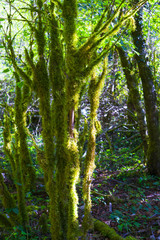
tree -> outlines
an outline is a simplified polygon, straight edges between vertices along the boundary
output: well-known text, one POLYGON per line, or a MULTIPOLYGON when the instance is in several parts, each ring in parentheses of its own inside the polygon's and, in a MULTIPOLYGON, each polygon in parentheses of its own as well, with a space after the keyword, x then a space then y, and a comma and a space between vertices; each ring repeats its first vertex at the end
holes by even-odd
MULTIPOLYGON (((39 149, 34 142, 37 150, 37 159, 44 172, 45 186, 50 199, 50 218, 52 239, 59 240, 63 239, 74 240, 78 239, 79 234, 78 211, 78 198, 76 188, 79 178, 80 169, 79 154, 79 139, 76 124, 78 107, 80 103, 80 94, 83 88, 87 83, 87 78, 104 58, 115 43, 112 43, 114 37, 125 23, 129 23, 130 19, 145 2, 144 0, 135 5, 131 8, 121 17, 119 11, 126 2, 123 0, 112 13, 108 4, 94 26, 91 34, 84 43, 78 42, 77 21, 77 13, 78 9, 76 0, 52 1, 46 4, 41 0, 35 2, 27 3, 25 7, 30 13, 30 17, 26 16, 20 10, 16 8, 15 3, 9 2, 10 9, 13 8, 23 21, 28 24, 31 37, 29 46, 25 48, 25 58, 23 64, 19 64, 16 56, 14 42, 16 35, 12 35, 12 19, 14 14, 10 11, 8 15, 8 24, 9 34, 5 30, 5 38, 4 45, 9 58, 12 62, 14 69, 16 81, 15 120, 15 133, 16 138, 15 149, 15 155, 11 153, 19 168, 16 173, 21 172, 19 182, 23 198, 19 198, 19 209, 22 205, 22 211, 20 211, 20 218, 25 220, 23 224, 25 228, 28 222, 25 210, 25 201, 23 183, 25 178, 23 150, 24 142, 27 131, 23 117, 27 109, 23 107, 22 99, 25 98, 25 104, 29 104, 29 91, 34 92, 39 99, 39 103, 40 113, 42 117, 42 134, 44 145, 44 150, 39 149), (49 57, 46 48, 49 47, 49 57), (17 101, 21 102, 20 106, 17 101)), ((101 76, 93 76, 90 81, 89 94, 91 105, 91 118, 88 150, 85 165, 85 174, 83 191, 85 202, 85 214, 83 232, 84 237, 90 226, 86 224, 90 214, 91 207, 90 192, 90 185, 91 177, 94 167, 95 139, 99 126, 97 119, 96 112, 99 105, 99 98, 103 84, 106 65, 101 76)), ((5 144, 6 150, 9 144, 5 144)), ((3 185, 3 181, 1 181, 1 186, 3 185)))
POLYGON ((127 53, 125 52, 121 46, 117 46, 117 47, 121 61, 121 62, 123 69, 127 82, 127 86, 129 90, 129 97, 131 98, 131 102, 136 110, 138 123, 141 137, 143 142, 144 156, 144 162, 146 162, 147 152, 148 146, 147 141, 146 130, 145 121, 145 117, 144 112, 141 105, 140 94, 138 88, 138 83, 135 74, 131 71, 133 71, 131 62, 128 59, 127 53))
POLYGON ((139 70, 139 74, 142 82, 143 88, 144 97, 146 113, 148 131, 149 139, 149 143, 147 157, 147 164, 149 173, 155 175, 159 176, 160 174, 160 147, 159 149, 160 143, 159 121, 159 114, 157 106, 157 100, 156 93, 154 85, 154 79, 149 60, 147 57, 146 43, 144 39, 143 32, 143 11, 142 9, 136 14, 135 19, 136 27, 135 31, 132 32, 132 35, 133 41, 137 51, 136 58, 139 70))

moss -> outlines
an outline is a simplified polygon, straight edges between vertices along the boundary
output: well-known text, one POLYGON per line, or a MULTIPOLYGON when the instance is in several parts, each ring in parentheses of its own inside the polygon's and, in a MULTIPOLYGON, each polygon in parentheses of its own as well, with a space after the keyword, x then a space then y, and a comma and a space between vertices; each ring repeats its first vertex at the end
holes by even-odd
POLYGON ((48 182, 46 187, 50 198, 50 209, 49 216, 51 224, 51 231, 52 239, 55 240, 63 240, 64 238, 64 233, 62 229, 62 224, 60 216, 59 205, 59 201, 58 194, 59 190, 56 183, 53 180, 53 173, 50 171, 49 170, 48 182))
POLYGON ((135 240, 137 239, 131 236, 129 236, 125 238, 124 238, 117 234, 115 230, 103 222, 96 219, 93 219, 94 223, 94 229, 102 234, 102 236, 107 237, 112 240, 135 240))
POLYGON ((11 136, 11 131, 10 120, 7 112, 5 109, 4 120, 4 124, 3 135, 4 145, 4 149, 5 153, 8 158, 11 165, 11 167, 13 175, 14 177, 15 169, 15 163, 14 158, 12 153, 11 142, 12 141, 11 136))
POLYGON ((82 157, 84 144, 87 137, 88 131, 88 124, 87 119, 85 119, 84 124, 83 132, 81 134, 79 138, 78 145, 79 146, 80 158, 82 157))
POLYGON ((63 7, 63 16, 65 20, 64 29, 64 35, 66 42, 68 50, 74 50, 75 45, 76 45, 77 40, 76 29, 76 22, 75 20, 77 16, 77 1, 75 0, 64 0, 63 7))
POLYGON ((91 198, 90 193, 91 181, 91 177, 93 173, 95 166, 95 149, 96 143, 95 145, 96 135, 96 130, 94 125, 94 121, 92 120, 90 128, 90 132, 88 144, 87 153, 85 160, 84 172, 83 187, 83 198, 85 205, 85 212, 83 221, 83 225, 84 237, 85 235, 89 229, 92 229, 93 225, 92 227, 91 209, 91 198))
POLYGON ((124 240, 124 238, 117 234, 115 230, 114 229, 110 227, 106 224, 98 220, 94 219, 94 229, 102 234, 102 236, 107 237, 112 240, 124 240))
POLYGON ((20 156, 20 143, 19 136, 16 131, 15 134, 15 138, 16 142, 15 147, 15 158, 16 166, 15 183, 17 191, 17 197, 19 213, 18 215, 19 217, 19 221, 21 225, 22 225, 24 229, 26 229, 28 224, 28 216, 26 207, 25 196, 25 186, 23 181, 24 181, 22 172, 22 168, 20 156))
POLYGON ((91 183, 91 179, 95 166, 95 159, 96 139, 96 134, 101 130, 101 126, 99 121, 97 119, 97 110, 99 106, 99 98, 104 84, 104 80, 106 68, 106 64, 105 62, 103 71, 100 77, 98 78, 96 77, 94 71, 92 77, 92 78, 90 82, 89 89, 89 96, 91 107, 90 117, 91 119, 88 142, 87 153, 84 164, 84 170, 83 191, 83 198, 85 205, 85 213, 83 221, 83 237, 85 238, 86 235, 88 230, 92 228, 93 223, 92 222, 91 211, 91 207, 92 203, 91 202, 90 189, 91 183))
MULTIPOLYGON (((25 114, 25 112, 23 112, 23 107, 22 96, 22 92, 20 88, 18 86, 19 81, 20 83, 20 79, 17 73, 15 73, 16 80, 17 86, 16 84, 16 89, 15 108, 15 121, 17 129, 17 132, 20 143, 20 149, 19 147, 20 153, 20 161, 23 178, 23 182, 25 182, 26 189, 31 189, 34 187, 35 177, 35 170, 34 170, 30 155, 29 150, 27 144, 27 133, 25 129, 25 121, 26 119, 24 118, 25 114)), ((28 94, 28 87, 27 89, 26 88, 28 94)))
POLYGON ((78 217, 78 207, 77 209, 78 201, 78 196, 76 190, 76 185, 79 179, 80 166, 79 165, 79 154, 77 142, 75 139, 70 138, 68 142, 68 144, 69 160, 67 168, 67 183, 69 191, 68 198, 69 198, 68 211, 68 224, 67 239, 74 240, 78 239, 78 238, 77 234, 79 230, 78 217))
MULTIPOLYGON (((4 182, 2 174, 0 172, 0 196, 2 200, 2 203, 5 209, 12 209, 16 208, 16 203, 14 199, 10 193, 5 183, 4 182)), ((11 221, 15 223, 16 224, 18 220, 17 214, 16 214, 12 211, 10 211, 9 214, 11 221)))

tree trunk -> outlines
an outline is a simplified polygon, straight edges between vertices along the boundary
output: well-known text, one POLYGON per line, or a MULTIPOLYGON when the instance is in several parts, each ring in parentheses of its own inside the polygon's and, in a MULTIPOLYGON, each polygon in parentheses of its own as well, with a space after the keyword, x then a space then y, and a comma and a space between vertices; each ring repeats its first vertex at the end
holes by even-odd
POLYGON ((118 46, 117 47, 121 61, 122 66, 127 82, 127 86, 129 90, 129 94, 132 104, 133 104, 137 114, 137 117, 141 138, 143 142, 144 154, 144 160, 146 163, 147 151, 148 147, 147 140, 146 131, 146 127, 144 118, 145 118, 144 112, 141 106, 140 94, 138 88, 138 83, 136 78, 134 74, 131 73, 132 71, 131 63, 130 62, 127 58, 127 54, 125 52, 122 47, 118 46))
MULTIPOLYGON (((132 36, 135 47, 138 54, 136 54, 136 60, 138 64, 139 72, 142 82, 144 97, 145 106, 148 131, 149 139, 149 144, 147 156, 147 165, 149 173, 155 175, 160 176, 160 142, 159 121, 159 115, 157 105, 157 101, 155 89, 153 80, 153 76, 149 62, 147 58, 146 44, 144 39, 142 30, 143 26, 143 19, 142 17, 143 13, 141 8, 135 17, 136 26, 136 30, 132 32, 132 36)), ((138 1, 136 0, 136 4, 138 1)))

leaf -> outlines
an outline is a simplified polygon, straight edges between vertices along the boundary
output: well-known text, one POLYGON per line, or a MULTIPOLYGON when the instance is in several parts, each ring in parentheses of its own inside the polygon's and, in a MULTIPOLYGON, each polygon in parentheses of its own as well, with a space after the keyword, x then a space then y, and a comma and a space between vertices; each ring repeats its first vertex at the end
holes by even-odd
POLYGON ((5 21, 5 19, 4 18, 0 18, 0 21, 5 21))
POLYGON ((4 71, 3 69, 3 73, 6 73, 10 71, 9 67, 8 69, 7 67, 4 71))

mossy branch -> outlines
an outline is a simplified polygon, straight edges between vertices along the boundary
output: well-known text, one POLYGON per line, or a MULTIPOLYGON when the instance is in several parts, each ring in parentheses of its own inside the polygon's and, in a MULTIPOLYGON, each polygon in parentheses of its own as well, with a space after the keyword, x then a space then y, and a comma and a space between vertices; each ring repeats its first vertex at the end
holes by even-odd
POLYGON ((120 3, 120 5, 119 6, 114 13, 107 21, 107 23, 106 21, 100 29, 101 22, 102 22, 105 15, 107 9, 105 9, 104 13, 103 13, 101 18, 99 22, 97 24, 93 32, 93 33, 84 44, 80 47, 78 51, 81 53, 82 52, 86 53, 85 52, 87 51, 88 53, 90 50, 90 49, 95 42, 99 35, 104 34, 108 29, 108 28, 114 19, 115 19, 121 8, 123 3, 126 1, 124 0, 120 3), (98 30, 99 28, 99 32, 98 30))
POLYGON ((10 38, 8 41, 8 48, 10 52, 10 55, 12 62, 14 68, 16 73, 20 74, 19 75, 24 81, 27 86, 30 87, 32 86, 32 81, 28 75, 19 67, 16 61, 16 55, 14 49, 12 45, 13 42, 10 38))
POLYGON ((109 27, 119 12, 124 2, 124 0, 120 3, 120 4, 111 18, 105 23, 103 25, 99 30, 98 32, 93 32, 93 33, 87 40, 78 50, 76 54, 80 56, 81 56, 81 58, 85 59, 86 56, 94 49, 102 43, 105 39, 115 35, 118 33, 121 28, 125 23, 127 21, 140 9, 147 0, 143 0, 141 1, 137 4, 129 9, 126 13, 111 30, 108 30, 109 27))
POLYGON ((97 23, 93 31, 93 33, 99 32, 98 31, 102 25, 105 17, 109 9, 109 5, 108 7, 107 5, 101 17, 97 23))
POLYGON ((37 69, 36 68, 34 63, 28 52, 28 51, 25 47, 25 55, 26 61, 31 68, 33 72, 37 69))
POLYGON ((122 0, 118 7, 117 8, 114 12, 114 13, 103 25, 100 29, 97 34, 102 34, 103 32, 103 34, 107 31, 108 31, 109 26, 110 26, 114 19, 118 16, 119 12, 122 7, 122 6, 125 1, 126 0, 122 0))
POLYGON ((62 3, 58 0, 52 0, 50 1, 54 3, 55 3, 62 11, 63 7, 62 3))
POLYGON ((32 81, 28 75, 20 68, 19 68, 16 64, 15 69, 23 80, 24 80, 25 84, 29 87, 33 86, 32 85, 32 81))
POLYGON ((92 58, 89 65, 84 69, 83 70, 81 73, 81 75, 84 75, 82 76, 87 77, 95 66, 97 66, 108 53, 117 43, 123 34, 126 30, 126 27, 117 39, 111 46, 110 43, 107 43, 104 48, 103 50, 96 58, 92 57, 92 58))
POLYGON ((129 236, 126 238, 124 238, 117 234, 116 231, 112 228, 108 226, 108 225, 101 221, 96 219, 94 219, 94 229, 102 234, 103 237, 107 237, 112 240, 137 240, 137 239, 131 236, 129 236))

